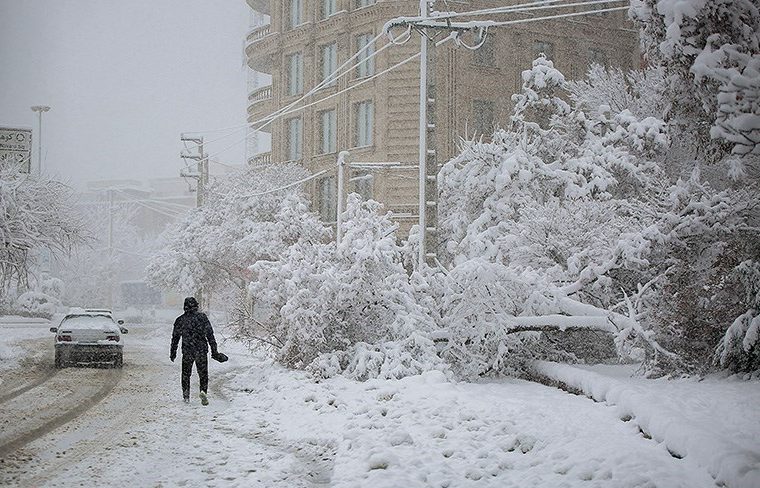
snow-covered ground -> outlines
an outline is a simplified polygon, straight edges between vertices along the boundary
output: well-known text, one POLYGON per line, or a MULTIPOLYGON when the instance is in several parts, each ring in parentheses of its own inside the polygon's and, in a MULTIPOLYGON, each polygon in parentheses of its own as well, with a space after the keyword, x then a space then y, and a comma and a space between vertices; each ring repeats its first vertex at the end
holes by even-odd
POLYGON ((725 486, 755 488, 760 486, 760 404, 760 381, 721 377, 693 378, 678 380, 649 380, 634 376, 635 366, 571 366, 540 361, 535 366, 537 372, 582 392, 595 400, 613 407, 620 418, 628 419, 670 452, 699 468, 707 470, 717 483, 725 486))
MULTIPOLYGON (((529 381, 498 380, 479 383, 453 383, 437 371, 394 381, 354 382, 341 377, 317 382, 305 373, 289 371, 231 341, 219 341, 230 362, 222 364, 211 362, 211 406, 202 408, 196 397, 197 377, 193 377, 193 398, 190 405, 183 405, 179 388, 179 364, 168 362, 169 325, 133 326, 128 337, 124 370, 109 396, 74 420, 25 445, 18 454, 0 464, 0 479, 10 486, 261 486, 272 487, 716 487, 716 472, 696 451, 681 451, 662 438, 658 429, 688 424, 691 435, 706 442, 714 457, 745 477, 729 478, 718 470, 726 487, 746 487, 757 452, 758 381, 664 381, 629 379, 625 370, 555 368, 559 371, 573 371, 572 379, 595 375, 593 384, 628 385, 642 395, 650 396, 627 405, 625 393, 615 397, 616 386, 606 387, 607 404, 529 381), (738 445, 746 455, 733 461, 738 445)), ((99 376, 101 372, 81 368, 64 369, 45 384, 49 388, 70 376, 99 376)), ((666 431, 664 439, 672 439, 680 430, 666 431)))
MULTIPOLYGON (((48 332, 50 321, 44 319, 30 318, 15 316, 0 316, 0 368, 0 372, 19 367, 20 363, 30 354, 30 350, 42 339, 46 338, 53 342, 53 335, 48 332)), ((2 388, 3 378, 0 374, 0 388, 2 388)))

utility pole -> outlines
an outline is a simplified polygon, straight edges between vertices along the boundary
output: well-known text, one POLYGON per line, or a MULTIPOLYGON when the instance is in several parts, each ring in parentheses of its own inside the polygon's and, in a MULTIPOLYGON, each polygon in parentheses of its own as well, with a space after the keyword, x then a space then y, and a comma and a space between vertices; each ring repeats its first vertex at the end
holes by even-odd
POLYGON ((342 216, 344 209, 344 181, 347 162, 346 160, 349 159, 350 155, 348 151, 341 151, 338 156, 337 165, 337 203, 336 210, 337 208, 336 223, 336 245, 340 244, 342 237, 342 216))
POLYGON ((37 174, 41 176, 42 160, 42 117, 43 113, 48 112, 51 107, 42 105, 37 106, 32 106, 31 110, 38 113, 38 157, 37 174))
MULTIPOLYGON (((179 154, 184 159, 188 159, 198 161, 197 168, 195 172, 180 171, 180 176, 194 178, 197 180, 196 193, 196 208, 203 206, 205 190, 209 180, 208 169, 208 156, 204 151, 204 140, 202 136, 196 137, 189 136, 185 134, 181 134, 181 142, 191 142, 196 144, 198 149, 198 154, 194 154, 184 151, 179 154)), ((203 306, 203 290, 201 285, 195 294, 196 301, 203 306)))
MULTIPOLYGON (((113 205, 114 201, 113 192, 113 188, 109 188, 108 191, 108 255, 109 268, 112 263, 113 251, 113 205)), ((108 295, 109 297, 108 304, 110 309, 113 309, 113 282, 109 279, 109 291, 108 295)))
MULTIPOLYGON (((435 266, 437 259, 436 255, 438 232, 437 226, 438 198, 437 178, 438 168, 435 145, 435 116, 434 112, 435 100, 434 69, 434 44, 430 41, 426 28, 422 27, 420 31, 421 54, 420 59, 419 134, 419 232, 420 242, 418 260, 418 270, 426 263, 430 266, 435 266)), ((430 13, 430 0, 420 0, 420 17, 422 21, 428 18, 430 13)))

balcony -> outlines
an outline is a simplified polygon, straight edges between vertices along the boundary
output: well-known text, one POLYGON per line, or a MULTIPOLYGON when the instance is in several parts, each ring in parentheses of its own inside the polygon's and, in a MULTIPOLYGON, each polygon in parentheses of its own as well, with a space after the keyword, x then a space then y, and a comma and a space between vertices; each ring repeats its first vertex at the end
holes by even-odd
POLYGON ((252 10, 268 15, 270 15, 270 0, 246 0, 247 4, 249 5, 252 10))
POLYGON ((261 153, 255 155, 248 160, 248 164, 252 166, 270 164, 272 161, 272 156, 271 152, 267 152, 261 153))
POLYGON ((273 86, 270 85, 257 89, 250 93, 248 99, 250 105, 263 101, 268 100, 272 98, 272 87, 273 86))
MULTIPOLYGON (((250 93, 248 99, 248 122, 252 123, 263 118, 276 111, 277 107, 276 108, 273 96, 272 84, 255 90, 250 93)), ((259 129, 265 132, 271 132, 270 125, 259 129)), ((259 124, 254 124, 252 128, 258 128, 259 124)))
POLYGON ((249 67, 256 71, 267 73, 271 73, 272 69, 272 54, 276 47, 276 41, 277 33, 271 31, 271 24, 267 24, 253 29, 248 34, 246 40, 246 48, 245 50, 249 67))

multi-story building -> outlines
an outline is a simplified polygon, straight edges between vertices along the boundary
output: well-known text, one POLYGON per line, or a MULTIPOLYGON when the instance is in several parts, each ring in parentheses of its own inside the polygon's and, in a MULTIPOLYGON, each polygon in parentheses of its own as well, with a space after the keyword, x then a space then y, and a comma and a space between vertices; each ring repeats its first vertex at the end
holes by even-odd
MULTIPOLYGON (((459 139, 488 136, 496 126, 506 126, 512 106, 511 95, 521 90, 521 72, 543 51, 568 78, 582 77, 591 62, 630 68, 639 65, 638 37, 623 13, 616 12, 571 18, 517 24, 489 30, 484 45, 475 51, 457 47, 451 41, 435 48, 430 98, 434 100, 430 116, 435 125, 434 145, 439 164, 456 154, 459 139)), ((253 156, 250 163, 298 161, 313 172, 336 166, 337 152, 348 149, 352 161, 416 164, 418 159, 419 61, 415 60, 364 83, 368 79, 420 51, 420 37, 414 32, 410 41, 402 46, 393 46, 367 60, 367 53, 373 53, 387 41, 383 38, 358 59, 362 62, 351 73, 321 88, 304 103, 311 106, 285 116, 260 129, 271 134, 271 151, 253 156)), ((418 0, 246 0, 265 22, 248 33, 245 50, 250 69, 271 75, 271 83, 250 91, 247 116, 254 129, 262 126, 256 122, 300 98, 378 34, 389 19, 404 15, 418 15, 418 0)), ((413 170, 375 170, 369 177, 353 179, 348 188, 385 203, 406 229, 417 220, 418 178, 413 170)), ((310 188, 314 203, 326 222, 335 220, 336 180, 334 173, 314 182, 310 188)), ((515 1, 466 1, 451 0, 435 2, 434 10, 459 12, 519 3, 515 1)), ((511 15, 510 19, 555 15, 570 9, 511 15)))

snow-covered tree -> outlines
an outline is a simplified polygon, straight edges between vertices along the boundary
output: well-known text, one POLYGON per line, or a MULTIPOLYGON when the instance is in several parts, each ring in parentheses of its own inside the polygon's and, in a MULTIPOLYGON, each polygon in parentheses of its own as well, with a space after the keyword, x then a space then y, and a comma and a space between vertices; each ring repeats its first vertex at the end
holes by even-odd
POLYGON ((650 372, 689 371, 709 365, 711 352, 735 317, 740 316, 722 343, 718 360, 720 364, 753 364, 757 308, 752 300, 751 270, 760 255, 756 187, 718 191, 700 176, 698 153, 673 142, 673 132, 680 137, 694 120, 664 121, 667 93, 657 88, 667 70, 654 68, 638 74, 592 67, 586 81, 570 83, 542 56, 523 75, 523 93, 514 96, 515 108, 509 129, 495 133, 491 143, 465 143, 460 155, 445 165, 440 174, 440 228, 445 241, 446 278, 428 278, 427 288, 438 289, 434 305, 448 335, 444 355, 466 375, 519 368, 521 360, 573 352, 561 341, 547 341, 547 330, 583 329, 611 333, 620 357, 645 358, 650 372), (671 164, 679 164, 678 171, 663 171, 671 164), (676 179, 688 167, 687 178, 676 179))
POLYGON ((29 278, 35 263, 36 251, 47 250, 56 258, 70 253, 72 247, 86 240, 87 236, 84 222, 76 212, 72 212, 73 202, 73 190, 67 186, 46 176, 37 176, 20 173, 17 167, 10 165, 0 165, 0 295, 7 295, 13 286, 22 292, 29 287, 30 282, 29 278))
POLYGON ((309 369, 318 375, 329 376, 340 373, 358 379, 373 377, 400 377, 442 366, 429 335, 435 324, 413 299, 408 277, 402 263, 401 249, 396 240, 396 226, 387 215, 379 214, 380 204, 373 201, 362 202, 356 193, 348 197, 343 237, 339 245, 303 238, 293 245, 278 260, 258 262, 251 267, 257 277, 250 285, 250 292, 259 302, 267 305, 268 316, 261 319, 260 327, 265 335, 262 339, 275 346, 276 358, 289 367, 309 369))
POLYGON ((304 218, 307 213, 307 204, 298 187, 275 192, 267 192, 304 178, 308 174, 298 165, 279 165, 252 168, 243 173, 222 179, 210 185, 204 206, 190 212, 187 217, 172 227, 164 234, 160 248, 150 261, 147 270, 148 281, 154 286, 189 293, 202 288, 208 293, 231 289, 244 290, 249 279, 248 265, 260 259, 275 259, 289 246, 305 235, 319 239, 326 233, 323 227, 315 218, 304 218))
POLYGON ((699 142, 700 154, 705 161, 720 161, 729 149, 733 154, 735 166, 747 163, 756 165, 760 154, 760 12, 757 2, 752 0, 631 0, 631 16, 640 26, 642 44, 650 63, 663 68, 667 76, 665 87, 667 98, 671 101, 668 119, 673 123, 687 124, 699 142))
POLYGON ((434 280, 445 288, 438 303, 448 335, 444 355, 460 366, 463 375, 518 368, 520 360, 543 355, 547 357, 568 356, 561 347, 550 347, 535 331, 577 329, 594 330, 615 335, 619 354, 631 356, 645 349, 651 357, 675 357, 659 345, 637 315, 634 300, 628 307, 623 288, 635 294, 637 279, 645 280, 651 243, 647 237, 655 220, 648 210, 647 195, 662 193, 662 173, 654 159, 668 143, 667 124, 651 115, 639 116, 630 111, 624 96, 615 112, 610 105, 587 107, 567 94, 570 86, 553 64, 541 55, 523 75, 523 91, 516 96, 511 128, 495 133, 491 143, 465 143, 461 154, 445 165, 440 174, 440 230, 445 243, 448 280, 434 280))

